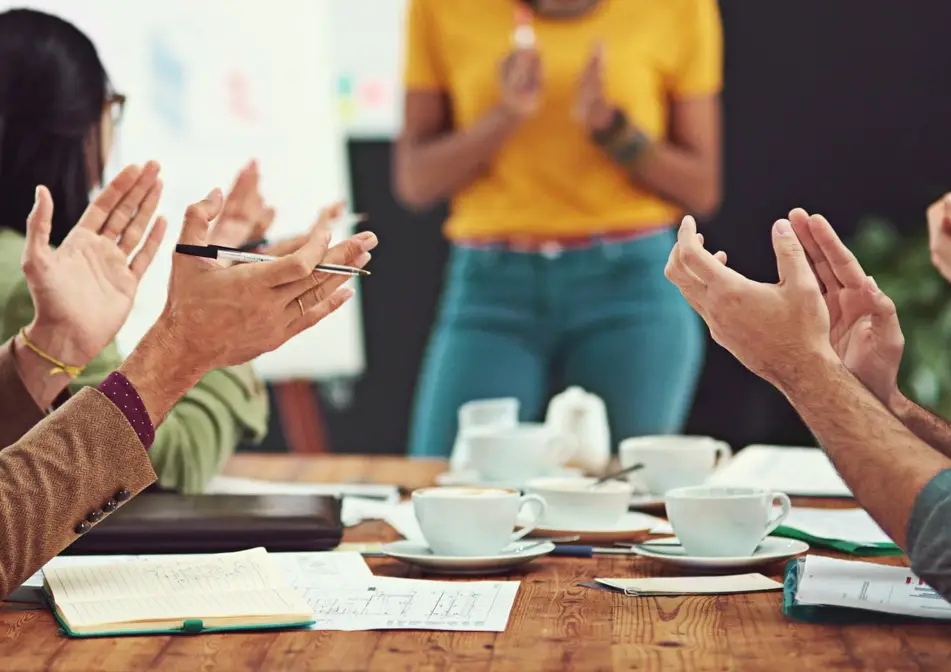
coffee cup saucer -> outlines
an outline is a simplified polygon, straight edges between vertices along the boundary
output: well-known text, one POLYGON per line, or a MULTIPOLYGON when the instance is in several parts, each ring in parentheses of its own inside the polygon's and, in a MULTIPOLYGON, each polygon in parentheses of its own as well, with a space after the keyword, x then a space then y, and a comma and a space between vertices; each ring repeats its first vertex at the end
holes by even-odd
POLYGON ((381 552, 388 556, 431 573, 466 576, 499 574, 504 573, 554 551, 556 546, 552 543, 539 544, 535 541, 522 541, 514 542, 497 554, 486 556, 455 556, 435 555, 424 542, 402 540, 382 545, 381 552))
POLYGON ((664 495, 645 492, 633 492, 629 505, 630 509, 637 509, 650 510, 663 509, 665 505, 664 495))
POLYGON ((535 538, 573 536, 580 536, 578 543, 591 544, 600 544, 636 540, 644 538, 649 534, 651 529, 664 521, 660 519, 642 512, 627 512, 613 525, 608 527, 588 526, 583 527, 575 526, 566 527, 546 525, 543 520, 528 536, 535 538))
POLYGON ((810 549, 809 545, 802 541, 776 537, 767 537, 751 555, 734 557, 708 557, 688 555, 675 537, 669 537, 631 546, 632 552, 640 556, 650 558, 666 564, 697 570, 713 571, 740 568, 748 568, 770 564, 789 559, 805 553, 810 549))
MULTIPOLYGON (((435 482, 441 486, 497 487, 521 490, 531 478, 521 479, 514 479, 494 480, 483 477, 474 469, 460 469, 453 471, 447 471, 436 476, 435 482)), ((543 476, 566 477, 581 476, 583 472, 579 469, 565 467, 552 470, 543 476)))

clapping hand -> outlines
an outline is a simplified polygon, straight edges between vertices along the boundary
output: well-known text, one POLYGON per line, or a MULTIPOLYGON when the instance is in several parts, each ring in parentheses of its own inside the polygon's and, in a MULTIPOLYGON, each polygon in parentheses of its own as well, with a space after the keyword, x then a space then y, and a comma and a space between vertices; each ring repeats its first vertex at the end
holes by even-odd
POLYGON ((927 211, 927 219, 929 234, 929 241, 932 263, 947 281, 951 281, 951 192, 931 205, 927 211))
POLYGON ((830 341, 836 353, 848 369, 884 404, 889 405, 898 396, 897 375, 903 352, 904 341, 894 303, 878 287, 873 279, 866 274, 853 254, 841 241, 828 221, 820 215, 809 215, 805 210, 798 208, 790 212, 790 222, 810 261, 816 277, 820 284, 830 319, 830 341))
POLYGON ((611 123, 614 117, 614 107, 608 100, 605 93, 604 72, 604 48, 602 44, 598 43, 593 50, 578 82, 575 101, 574 113, 576 117, 589 133, 605 130, 611 123))
POLYGON ((84 366, 112 341, 128 317, 140 281, 155 256, 166 228, 165 219, 158 218, 146 236, 147 229, 158 204, 162 189, 158 163, 150 162, 141 169, 132 165, 121 171, 89 205, 80 220, 56 250, 49 245, 54 205, 49 190, 43 186, 37 187, 35 205, 27 220, 26 244, 21 264, 35 305, 35 319, 27 329, 28 338, 46 353, 71 366, 84 366), (129 259, 144 237, 145 241, 138 252, 129 259))
POLYGON ((226 197, 220 214, 215 221, 209 235, 209 244, 238 248, 253 240, 264 238, 275 218, 275 209, 266 205, 259 189, 260 179, 260 172, 256 161, 250 161, 240 172, 226 197))

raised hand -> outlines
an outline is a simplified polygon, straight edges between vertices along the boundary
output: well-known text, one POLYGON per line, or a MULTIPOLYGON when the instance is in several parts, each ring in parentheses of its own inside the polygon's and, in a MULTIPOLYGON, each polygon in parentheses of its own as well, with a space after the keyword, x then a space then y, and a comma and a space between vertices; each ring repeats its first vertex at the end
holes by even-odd
POLYGON ((530 117, 538 108, 540 103, 542 74, 540 54, 533 46, 529 48, 517 48, 510 52, 502 62, 500 70, 500 95, 502 108, 518 119, 530 117))
POLYGON ((589 134, 606 129, 611 123, 614 118, 615 107, 606 98, 604 79, 604 46, 599 43, 594 48, 577 84, 574 111, 575 116, 582 124, 589 134))
MULTIPOLYGON (((297 249, 274 261, 223 266, 214 260, 175 254, 166 305, 161 316, 120 369, 132 380, 154 423, 158 424, 178 398, 211 369, 241 364, 277 348, 294 336, 331 314, 353 296, 352 288, 339 286, 348 278, 315 272, 315 266, 328 258, 330 212, 326 214, 297 249)), ((216 188, 202 201, 188 207, 179 243, 191 245, 207 245, 209 224, 220 213, 223 198, 216 188)), ((353 249, 340 256, 360 257, 364 243, 375 245, 375 236, 363 234, 360 253, 353 249)))
POLYGON ((155 256, 166 228, 165 219, 158 218, 146 236, 147 229, 158 204, 162 190, 158 163, 150 162, 141 169, 132 165, 121 171, 92 202, 60 246, 54 250, 49 244, 54 205, 49 191, 43 186, 37 187, 35 205, 27 220, 26 244, 21 264, 35 305, 35 318, 26 331, 29 339, 46 353, 71 366, 84 366, 112 341, 128 317, 140 280, 155 256), (129 259, 144 237, 145 241, 138 252, 129 259))
POLYGON ((877 286, 873 278, 867 275, 852 253, 841 241, 828 221, 820 215, 809 215, 805 210, 797 208, 790 213, 790 220, 797 236, 804 248, 821 287, 830 318, 830 341, 836 353, 845 365, 879 400, 888 406, 898 396, 897 375, 903 351, 904 341, 894 303, 877 286))
POLYGON ((208 243, 229 247, 240 247, 252 240, 263 238, 273 223, 276 210, 266 205, 259 189, 260 179, 260 172, 256 161, 252 161, 242 168, 225 199, 221 212, 213 224, 208 243))

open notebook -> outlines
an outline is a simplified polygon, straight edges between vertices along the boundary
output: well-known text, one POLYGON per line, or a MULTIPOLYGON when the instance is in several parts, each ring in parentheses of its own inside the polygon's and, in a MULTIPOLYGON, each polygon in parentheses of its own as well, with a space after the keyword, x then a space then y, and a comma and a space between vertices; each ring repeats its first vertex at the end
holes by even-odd
POLYGON ((55 615, 70 636, 87 636, 168 633, 196 633, 210 631, 303 627, 314 623, 311 609, 302 596, 287 584, 279 566, 263 547, 240 552, 201 556, 196 558, 54 567, 44 570, 44 586, 52 601, 55 615))

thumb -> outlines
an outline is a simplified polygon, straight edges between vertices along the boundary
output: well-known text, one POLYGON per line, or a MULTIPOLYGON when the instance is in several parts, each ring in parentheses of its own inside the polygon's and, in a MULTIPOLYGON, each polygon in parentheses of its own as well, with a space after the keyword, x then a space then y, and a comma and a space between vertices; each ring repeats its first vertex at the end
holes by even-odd
POLYGON ((36 188, 34 205, 26 220, 26 244, 23 255, 24 262, 38 259, 49 250, 49 243, 52 225, 53 209, 53 201, 49 190, 41 185, 36 188))
POLYGON ((941 225, 942 230, 946 232, 951 232, 951 194, 944 196, 943 202, 944 210, 941 225))
MULTIPOLYGON (((893 301, 883 292, 879 288, 873 277, 868 276, 866 282, 868 289, 872 295, 873 299, 873 308, 871 316, 873 323, 883 325, 894 317, 897 317, 897 310, 893 301)), ((897 319, 895 323, 897 326, 897 319)))
POLYGON ((186 209, 184 221, 179 240, 179 244, 198 245, 206 245, 209 224, 221 211, 223 198, 220 190, 215 188, 201 201, 191 205, 186 209))
POLYGON ((800 242, 793 231, 789 220, 781 219, 774 224, 772 234, 773 245, 777 261, 777 267, 781 284, 789 283, 798 284, 804 284, 810 280, 815 281, 803 248, 800 242))

